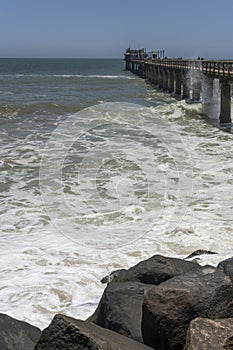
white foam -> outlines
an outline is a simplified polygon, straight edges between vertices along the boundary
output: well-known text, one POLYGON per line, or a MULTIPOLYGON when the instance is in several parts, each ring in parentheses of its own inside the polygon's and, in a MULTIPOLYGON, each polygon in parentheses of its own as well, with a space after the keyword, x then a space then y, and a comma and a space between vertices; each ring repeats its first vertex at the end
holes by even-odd
MULTIPOLYGON (((65 157, 62 181, 48 171, 45 185, 50 195, 48 204, 43 202, 38 189, 39 174, 38 169, 42 151, 41 143, 36 141, 12 139, 10 143, 0 149, 4 191, 1 191, 2 210, 1 214, 0 259, 0 311, 24 320, 43 328, 47 325, 58 311, 77 318, 86 318, 94 311, 104 287, 100 282, 101 278, 111 271, 120 268, 127 268, 156 253, 173 256, 183 257, 198 249, 206 249, 219 252, 219 255, 200 257, 200 261, 214 264, 231 255, 232 237, 232 211, 233 207, 232 190, 232 135, 218 130, 198 117, 199 106, 186 106, 183 102, 173 103, 152 108, 123 104, 101 104, 75 116, 68 129, 64 129, 64 140, 71 143, 65 157), (77 128, 79 136, 84 127, 88 128, 87 138, 81 137, 76 145, 72 141, 72 129, 77 128), (78 178, 79 169, 77 158, 80 149, 87 159, 82 162, 82 183, 78 178), (51 211, 55 216, 51 221, 51 211)), ((56 155, 56 162, 61 161, 59 149, 67 145, 61 142, 62 132, 58 131, 49 152, 56 155)))

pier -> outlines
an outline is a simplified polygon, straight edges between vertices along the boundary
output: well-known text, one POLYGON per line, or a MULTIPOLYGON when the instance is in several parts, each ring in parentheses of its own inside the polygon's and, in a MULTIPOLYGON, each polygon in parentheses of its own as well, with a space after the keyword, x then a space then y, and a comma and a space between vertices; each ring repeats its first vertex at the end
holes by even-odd
POLYGON ((158 86, 160 88, 167 92, 173 93, 191 102, 200 102, 204 90, 207 95, 210 104, 213 97, 213 92, 214 80, 218 79, 220 86, 220 113, 219 118, 220 124, 231 124, 231 85, 233 81, 233 60, 205 60, 201 58, 194 60, 188 60, 180 58, 167 58, 164 54, 164 50, 153 51, 148 55, 144 49, 138 50, 127 49, 125 53, 125 69, 130 71, 158 86))

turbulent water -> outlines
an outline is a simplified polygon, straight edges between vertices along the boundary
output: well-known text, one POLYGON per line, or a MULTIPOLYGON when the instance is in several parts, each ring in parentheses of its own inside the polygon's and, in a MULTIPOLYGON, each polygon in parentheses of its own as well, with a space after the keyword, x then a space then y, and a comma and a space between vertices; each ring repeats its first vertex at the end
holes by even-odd
POLYGON ((206 258, 211 263, 215 264, 222 259, 232 255, 233 171, 233 137, 231 133, 217 128, 217 117, 219 112, 218 87, 216 82, 214 103, 204 107, 200 104, 188 104, 153 88, 143 80, 125 71, 122 60, 74 60, 0 59, 0 153, 1 184, 0 233, 0 311, 43 328, 50 322, 54 314, 58 312, 84 319, 94 311, 103 290, 100 280, 103 276, 115 269, 126 268, 156 253, 172 256, 184 257, 197 249, 206 249, 220 253, 206 258), (202 115, 207 107, 209 118, 202 115))

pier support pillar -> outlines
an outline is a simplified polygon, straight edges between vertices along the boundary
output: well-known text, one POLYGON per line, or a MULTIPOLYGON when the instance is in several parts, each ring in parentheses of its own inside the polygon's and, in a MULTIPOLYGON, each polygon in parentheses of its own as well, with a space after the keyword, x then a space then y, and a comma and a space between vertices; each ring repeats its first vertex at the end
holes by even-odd
POLYGON ((169 92, 172 92, 170 93, 174 92, 174 83, 175 79, 174 76, 174 72, 175 71, 171 70, 169 72, 169 81, 168 88, 169 92))
POLYGON ((198 101, 200 100, 201 86, 200 82, 194 81, 192 84, 192 100, 194 101, 198 101))
POLYGON ((175 91, 176 95, 182 96, 181 95, 181 91, 182 83, 181 74, 180 72, 176 72, 175 75, 175 91))
POLYGON ((183 73, 185 74, 182 74, 182 98, 186 99, 190 97, 190 86, 189 75, 188 77, 187 73, 183 73))
POLYGON ((214 79, 209 77, 205 77, 203 88, 203 94, 202 99, 204 103, 210 103, 212 101, 213 95, 214 83, 214 79))
POLYGON ((231 85, 229 80, 222 78, 224 79, 220 79, 221 98, 220 105, 220 114, 219 121, 220 119, 220 124, 230 124, 231 122, 231 85))
POLYGON ((186 81, 183 81, 183 89, 182 98, 186 99, 190 97, 190 93, 188 85, 187 86, 186 81))
POLYGON ((163 71, 164 70, 160 69, 158 71, 158 78, 159 88, 163 88, 163 71))
POLYGON ((144 64, 140 63, 139 62, 138 69, 138 73, 137 74, 142 78, 144 78, 144 64))
POLYGON ((160 79, 159 73, 159 69, 156 67, 154 67, 154 83, 158 85, 159 85, 159 80, 160 82, 159 78, 160 79))
POLYGON ((156 76, 155 67, 152 66, 150 69, 150 80, 154 85, 156 82, 156 76))
POLYGON ((131 65, 132 67, 131 68, 132 72, 135 72, 135 65, 132 61, 131 65))
POLYGON ((156 68, 154 67, 152 67, 152 78, 151 79, 152 83, 156 84, 158 82, 157 79, 157 75, 156 68))
POLYGON ((168 73, 165 69, 163 72, 163 90, 168 91, 169 90, 168 81, 168 73))

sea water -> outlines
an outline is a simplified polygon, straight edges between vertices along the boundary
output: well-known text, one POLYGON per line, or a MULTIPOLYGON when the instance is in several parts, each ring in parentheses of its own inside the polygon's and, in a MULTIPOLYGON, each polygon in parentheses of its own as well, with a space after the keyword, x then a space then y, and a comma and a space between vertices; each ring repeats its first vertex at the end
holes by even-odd
POLYGON ((216 264, 223 259, 232 256, 233 170, 233 137, 231 133, 217 127, 219 106, 218 85, 216 81, 214 101, 209 106, 209 117, 203 116, 203 104, 188 104, 151 86, 141 79, 124 70, 123 60, 27 59, 0 59, 0 170, 1 183, 0 234, 0 312, 31 323, 42 328, 46 327, 57 312, 77 318, 85 319, 95 310, 104 288, 99 280, 114 269, 127 268, 155 254, 160 254, 182 258, 198 249, 207 249, 218 253, 199 261, 216 264))

